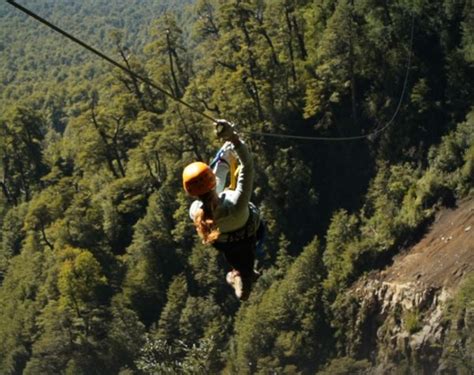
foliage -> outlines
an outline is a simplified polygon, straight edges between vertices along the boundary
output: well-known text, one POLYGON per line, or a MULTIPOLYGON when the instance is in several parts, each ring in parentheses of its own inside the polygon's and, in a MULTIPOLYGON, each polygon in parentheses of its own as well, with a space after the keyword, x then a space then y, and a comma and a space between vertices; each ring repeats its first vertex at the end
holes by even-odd
POLYGON ((415 236, 417 231, 429 220, 440 205, 452 206, 456 199, 468 194, 472 187, 471 175, 467 176, 465 171, 470 169, 470 153, 473 142, 472 133, 474 129, 471 118, 472 112, 468 115, 468 120, 459 124, 455 130, 447 134, 439 145, 432 147, 429 154, 428 167, 423 171, 413 168, 410 164, 394 165, 389 167, 385 164, 381 165, 369 188, 364 206, 359 215, 349 215, 344 211, 339 211, 334 214, 327 232, 327 246, 324 256, 325 264, 328 270, 328 277, 325 283, 327 293, 334 298, 335 293, 345 287, 365 270, 371 269, 384 259, 384 254, 389 254, 410 241, 410 233, 415 236), (446 169, 445 162, 453 169, 446 169))
POLYGON ((275 281, 259 300, 242 309, 237 318, 236 327, 235 347, 230 359, 235 371, 241 373, 266 373, 270 371, 283 371, 307 370, 315 366, 324 354, 322 340, 324 327, 323 320, 323 315, 320 309, 322 304, 320 280, 321 270, 321 260, 318 240, 313 240, 291 266, 288 271, 285 278, 280 281, 275 281))
POLYGON ((422 327, 420 319, 420 315, 418 311, 414 310, 416 311, 411 311, 406 313, 403 319, 404 321, 404 326, 407 331, 411 334, 413 334, 419 331, 422 327))
POLYGON ((21 251, 23 240, 25 239, 26 235, 23 225, 26 216, 27 204, 22 204, 7 211, 2 218, 2 233, 1 240, 2 238, 0 257, 1 272, 5 272, 8 267, 8 261, 14 256, 18 255, 21 251))
POLYGON ((2 192, 7 200, 11 203, 16 205, 24 199, 29 200, 36 186, 40 184, 41 177, 46 173, 47 169, 43 162, 42 151, 41 144, 44 138, 44 122, 39 115, 27 108, 18 106, 5 113, 5 118, 0 119, 0 158, 1 162, 0 167, 3 177, 1 186, 2 192))
POLYGON ((452 323, 450 333, 447 337, 446 347, 443 352, 443 360, 446 364, 447 368, 451 369, 455 369, 462 374, 472 372, 474 368, 473 345, 474 347, 473 336, 473 327, 472 323, 474 318, 474 275, 471 273, 466 279, 453 299, 448 306, 447 319, 452 323))
POLYGON ((147 338, 145 344, 140 353, 140 356, 137 361, 137 368, 147 374, 153 374, 157 373, 164 374, 205 374, 209 373, 210 369, 208 365, 209 357, 213 350, 213 344, 212 339, 200 340, 198 344, 194 344, 190 347, 183 342, 178 340, 172 343, 160 339, 156 340, 147 338))
POLYGON ((347 357, 342 357, 337 359, 332 360, 328 366, 323 370, 318 372, 317 375, 339 375, 366 374, 370 367, 370 362, 367 360, 357 360, 347 357))
MULTIPOLYGON (((349 319, 342 293, 362 274, 387 264, 393 255, 417 237, 439 207, 472 195, 474 170, 473 51, 472 6, 469 1, 307 1, 227 1, 207 0, 170 2, 89 0, 84 2, 44 0, 31 8, 211 117, 233 119, 254 156, 256 172, 253 201, 260 207, 268 229, 263 261, 264 269, 247 303, 239 304, 224 281, 227 270, 220 253, 198 241, 188 214, 189 201, 179 184, 182 167, 192 160, 209 161, 218 146, 205 119, 135 77, 101 63, 94 56, 30 20, 3 2, 0 6, 0 72, 0 226, 0 373, 179 373, 355 373, 369 370, 369 363, 340 349, 354 337, 344 324, 349 319), (252 135, 248 132, 335 137, 379 133, 365 141, 317 143, 252 135)), ((453 317, 467 319, 468 287, 452 306, 453 317)), ((456 331, 444 357, 457 350, 456 337, 468 337, 467 330, 456 331)), ((414 332, 418 320, 415 316, 407 328, 414 332)), ((468 353, 471 344, 466 338, 461 349, 468 353)))

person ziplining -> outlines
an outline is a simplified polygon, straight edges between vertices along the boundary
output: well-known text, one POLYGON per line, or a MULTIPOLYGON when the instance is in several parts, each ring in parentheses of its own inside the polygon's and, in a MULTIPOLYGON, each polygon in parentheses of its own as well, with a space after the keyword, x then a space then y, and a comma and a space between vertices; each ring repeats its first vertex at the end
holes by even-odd
MULTIPOLYGON (((256 248, 261 244, 264 232, 264 228, 257 208, 250 201, 254 174, 252 157, 247 147, 236 132, 234 126, 226 120, 217 120, 211 115, 194 106, 164 89, 145 76, 140 75, 93 47, 12 0, 5 0, 11 5, 89 51, 138 80, 146 84, 204 118, 213 122, 217 136, 226 142, 222 150, 230 151, 230 155, 235 152, 240 163, 235 190, 229 189, 222 190, 222 183, 228 170, 225 162, 225 155, 214 167, 198 162, 193 163, 186 167, 183 174, 183 183, 188 194, 198 199, 190 207, 190 215, 194 222, 199 235, 205 244, 210 244, 223 253, 231 268, 226 277, 228 283, 232 285, 238 298, 243 301, 248 298, 253 283, 258 276, 254 266, 256 248)), ((347 137, 335 137, 305 136, 242 130, 241 133, 267 138, 302 141, 344 142, 371 139, 386 131, 394 122, 400 110, 406 90, 411 63, 415 24, 415 13, 412 13, 410 44, 404 81, 397 107, 387 123, 370 133, 347 137)))
POLYGON ((197 198, 191 205, 189 212, 197 232, 203 243, 211 245, 224 254, 225 258, 231 269, 226 276, 226 281, 234 288, 235 294, 242 301, 246 300, 249 296, 253 282, 258 278, 259 274, 254 268, 257 244, 263 235, 264 228, 258 208, 250 201, 253 188, 254 172, 253 158, 244 142, 235 131, 233 125, 225 120, 216 120, 215 125, 215 132, 218 138, 226 142, 222 148, 223 152, 215 164, 214 170, 208 165, 202 162, 194 162, 185 167, 183 171, 183 187, 190 196, 197 198), (224 188, 233 151, 240 162, 236 183, 235 190, 224 188))

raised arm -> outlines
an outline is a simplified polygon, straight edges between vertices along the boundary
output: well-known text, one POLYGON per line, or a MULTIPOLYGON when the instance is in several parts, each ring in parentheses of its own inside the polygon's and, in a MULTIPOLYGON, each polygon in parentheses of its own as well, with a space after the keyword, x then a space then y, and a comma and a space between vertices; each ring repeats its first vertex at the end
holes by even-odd
POLYGON ((237 181, 237 185, 235 190, 237 194, 237 200, 236 205, 238 210, 242 206, 247 206, 250 200, 253 188, 254 174, 254 168, 253 159, 245 143, 244 143, 239 139, 237 143, 234 143, 235 149, 240 162, 240 168, 237 181))
POLYGON ((219 120, 216 124, 216 133, 219 138, 229 141, 234 145, 234 149, 240 162, 240 170, 238 175, 235 199, 236 199, 235 204, 237 210, 247 206, 250 200, 253 188, 254 170, 253 159, 245 143, 240 138, 238 134, 234 130, 232 125, 228 122, 224 120, 219 120))

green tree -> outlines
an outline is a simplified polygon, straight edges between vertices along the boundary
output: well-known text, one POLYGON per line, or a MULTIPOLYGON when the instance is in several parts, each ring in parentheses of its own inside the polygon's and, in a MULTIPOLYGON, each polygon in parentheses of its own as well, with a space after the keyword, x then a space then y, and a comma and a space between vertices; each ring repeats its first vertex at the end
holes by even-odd
POLYGON ((450 322, 456 322, 459 324, 451 324, 449 332, 446 338, 446 341, 443 352, 443 361, 451 371, 456 371, 460 373, 470 373, 474 368, 474 358, 472 354, 473 345, 472 336, 474 334, 472 326, 474 307, 473 299, 474 293, 474 275, 468 275, 453 299, 449 303, 447 307, 447 312, 450 322))
POLYGON ((148 202, 147 212, 144 217, 137 222, 134 227, 134 236, 131 244, 127 249, 126 261, 127 271, 123 285, 125 298, 146 324, 150 324, 157 321, 166 300, 166 291, 171 278, 182 270, 183 261, 172 238, 174 203, 169 194, 169 187, 163 187, 160 191, 151 195, 148 202))
POLYGON ((182 311, 185 306, 188 293, 187 283, 185 276, 182 274, 175 277, 170 284, 168 289, 166 305, 161 314, 157 329, 156 337, 167 341, 180 340, 181 338, 179 331, 179 322, 182 311))
POLYGON ((62 218, 64 212, 71 202, 73 194, 70 184, 72 182, 70 178, 64 178, 55 185, 45 188, 38 194, 34 196, 29 205, 27 214, 24 221, 25 230, 31 230, 40 232, 44 244, 53 249, 55 235, 48 235, 50 227, 58 220, 62 218))
POLYGON ((190 79, 190 64, 187 55, 182 36, 183 32, 177 23, 176 16, 172 13, 166 13, 155 22, 151 29, 151 34, 155 40, 145 47, 145 53, 153 57, 149 65, 150 74, 156 82, 168 92, 172 94, 174 97, 181 98, 190 79))
POLYGON ((326 244, 326 249, 324 253, 323 260, 328 272, 328 276, 324 283, 326 292, 332 293, 331 299, 335 297, 334 292, 339 290, 347 286, 347 276, 353 272, 353 258, 351 251, 354 247, 353 243, 357 243, 360 239, 359 226, 359 221, 355 215, 350 215, 344 210, 340 210, 333 215, 330 226, 327 231, 326 244))
POLYGON ((100 265, 90 251, 69 247, 61 250, 54 267, 50 270, 51 290, 45 291, 46 295, 50 294, 46 305, 38 319, 39 334, 32 347, 32 356, 25 369, 25 373, 32 374, 40 372, 50 372, 61 371, 77 373, 91 373, 98 374, 104 372, 105 360, 104 349, 101 345, 107 332, 105 322, 105 308, 104 304, 106 300, 104 291, 107 281, 102 272, 100 265))
POLYGON ((22 199, 29 200, 34 190, 40 184, 40 178, 48 171, 43 161, 41 144, 44 137, 45 127, 43 119, 36 113, 25 107, 17 106, 6 113, 4 118, 0 121, 0 165, 2 177, 0 184, 2 192, 9 202, 17 205, 22 199))
POLYGON ((24 219, 27 213, 27 204, 23 203, 7 211, 4 216, 2 214, 2 233, 1 238, 2 240, 0 248, 0 263, 1 267, 0 270, 3 274, 7 269, 9 260, 20 253, 23 241, 26 237, 26 233, 23 224, 24 219))
POLYGON ((319 375, 350 375, 355 374, 359 375, 365 374, 369 371, 370 367, 370 362, 367 360, 357 360, 347 357, 343 357, 336 359, 332 360, 328 366, 323 370, 316 373, 319 375))
POLYGON ((321 269, 321 257, 318 240, 314 240, 307 246, 290 267, 285 278, 274 283, 262 297, 261 302, 251 304, 246 308, 240 311, 235 326, 237 334, 234 339, 236 348, 231 353, 230 360, 234 370, 242 374, 251 373, 265 373, 269 371, 294 372, 299 371, 308 371, 323 362, 324 352, 324 314, 322 310, 321 289, 320 283, 323 275, 321 269))
POLYGON ((45 282, 46 276, 44 271, 50 263, 47 256, 38 245, 40 239, 31 234, 25 239, 21 253, 10 260, 9 266, 0 288, 0 313, 2 317, 0 324, 0 334, 2 338, 0 342, 0 372, 6 374, 14 374, 21 373, 30 357, 31 346, 35 339, 36 327, 36 319, 45 303, 39 296, 41 287, 45 282))
POLYGON ((218 257, 222 257, 215 248, 201 244, 200 239, 196 239, 196 245, 192 248, 192 252, 188 258, 191 268, 192 273, 196 286, 198 295, 213 295, 222 298, 228 293, 228 290, 222 291, 222 287, 224 279, 224 271, 222 263, 218 257))
POLYGON ((66 310, 72 310, 78 320, 81 321, 83 331, 85 335, 90 334, 93 321, 94 309, 99 307, 104 298, 103 292, 107 282, 106 277, 102 274, 102 270, 99 263, 90 251, 71 248, 66 248, 61 255, 63 261, 59 268, 58 274, 59 308, 66 310))
POLYGON ((114 369, 114 371, 118 371, 123 368, 135 368, 134 361, 143 345, 145 340, 145 328, 143 324, 139 319, 137 314, 125 303, 119 294, 112 300, 111 309, 112 318, 107 330, 107 339, 104 345, 108 353, 105 358, 108 369, 114 369))

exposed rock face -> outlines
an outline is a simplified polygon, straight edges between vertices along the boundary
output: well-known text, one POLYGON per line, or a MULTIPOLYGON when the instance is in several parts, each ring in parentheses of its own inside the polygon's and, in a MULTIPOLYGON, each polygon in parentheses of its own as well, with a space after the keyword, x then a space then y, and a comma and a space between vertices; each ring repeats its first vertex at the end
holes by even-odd
POLYGON ((456 308, 452 306, 463 280, 469 279, 474 272, 474 233, 471 229, 474 215, 474 201, 470 200, 455 210, 445 211, 438 217, 430 231, 415 247, 397 257, 392 265, 383 271, 373 273, 359 280, 347 294, 344 300, 338 302, 343 310, 340 327, 346 327, 344 347, 340 350, 354 359, 370 359, 374 366, 371 372, 375 374, 465 374, 474 373, 474 301, 465 301, 456 308))
POLYGON ((360 303, 360 307, 355 317, 356 332, 360 332, 360 337, 354 341, 355 345, 350 351, 351 357, 369 357, 376 365, 375 373, 388 373, 398 368, 400 363, 405 361, 407 365, 414 365, 421 366, 424 373, 434 374, 439 366, 439 359, 442 355, 443 347, 449 325, 442 317, 446 309, 446 302, 452 294, 445 289, 436 289, 418 282, 400 284, 375 280, 366 280, 354 292, 354 296, 360 303))

